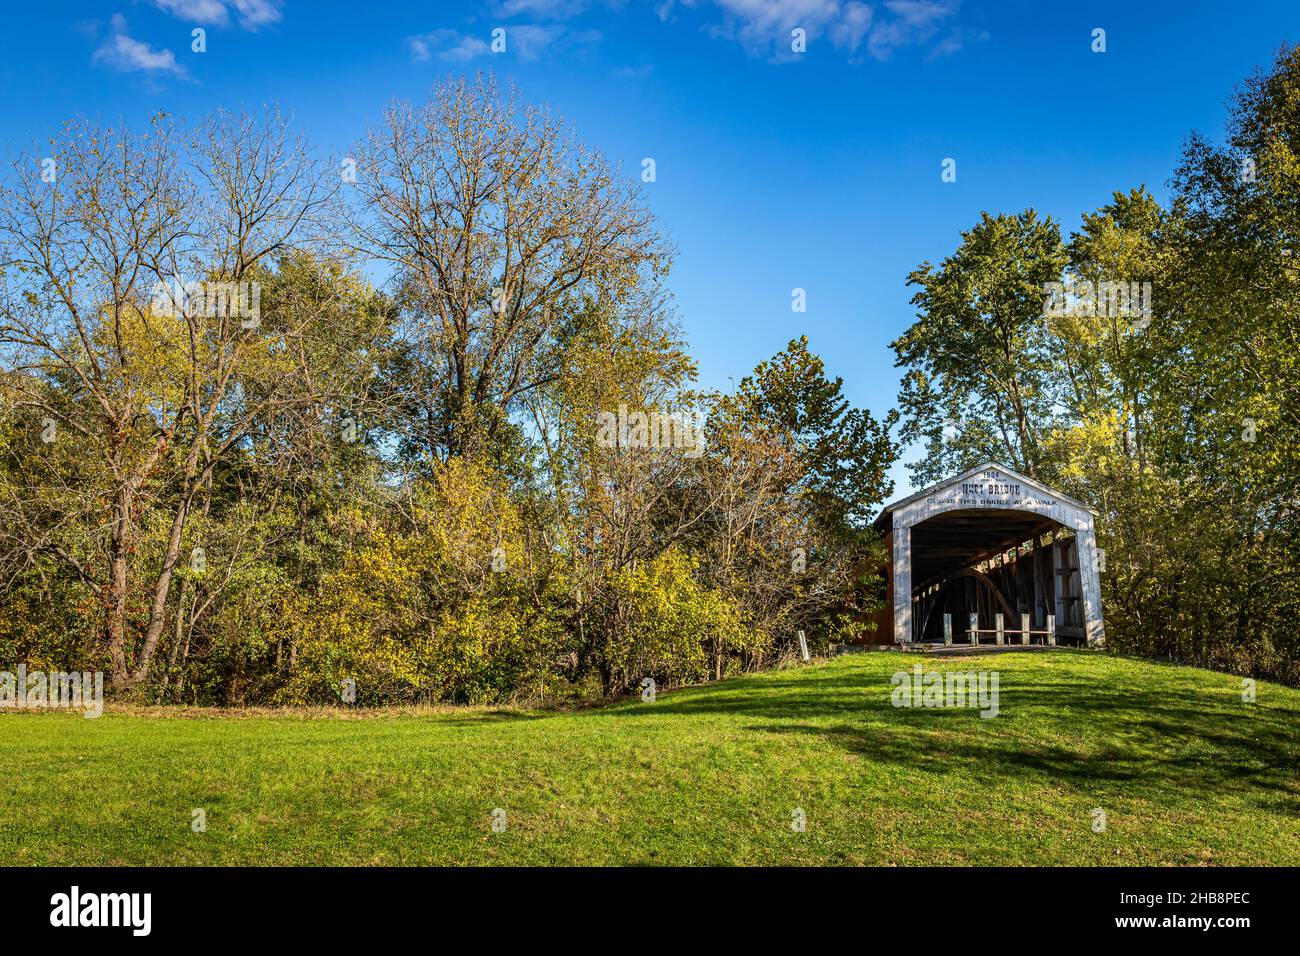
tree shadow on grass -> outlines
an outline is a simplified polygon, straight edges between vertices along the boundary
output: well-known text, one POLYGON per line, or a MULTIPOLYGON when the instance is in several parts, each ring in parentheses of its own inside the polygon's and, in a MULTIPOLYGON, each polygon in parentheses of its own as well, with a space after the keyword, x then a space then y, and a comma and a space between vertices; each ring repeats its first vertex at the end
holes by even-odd
MULTIPOLYGON (((1300 737, 1300 703, 1281 702, 1267 706, 1245 705, 1235 696, 1217 688, 1146 687, 1140 683, 1110 684, 1103 679, 1074 678, 1045 671, 1002 671, 999 680, 1000 709, 1005 716, 1059 714, 1134 727, 1202 736, 1207 740, 1245 742, 1260 734, 1300 737)), ((729 685, 675 692, 664 696, 651 706, 623 706, 592 711, 597 714, 639 717, 667 714, 714 715, 744 715, 779 720, 845 715, 858 716, 868 712, 896 710, 931 715, 964 715, 963 710, 892 708, 890 700, 892 685, 887 674, 829 671, 814 677, 803 672, 794 677, 747 678, 729 685)))
POLYGON ((889 672, 829 667, 819 673, 803 670, 750 678, 728 685, 669 694, 652 704, 599 711, 602 715, 630 719, 678 715, 758 718, 743 728, 754 733, 814 735, 867 759, 922 771, 961 771, 992 781, 1002 778, 1090 790, 1113 786, 1131 787, 1135 793, 1178 795, 1208 789, 1216 797, 1235 794, 1268 811, 1300 816, 1300 786, 1295 769, 1300 763, 1300 706, 1283 699, 1266 706, 1245 705, 1230 689, 1181 683, 1178 671, 1076 677, 1047 669, 1005 670, 1000 674, 1000 717, 982 720, 976 709, 893 707, 889 672))
POLYGON ((533 722, 547 719, 565 712, 557 709, 538 708, 533 710, 511 709, 466 712, 462 714, 443 714, 431 715, 430 720, 441 726, 468 727, 505 723, 533 722))
POLYGON ((945 775, 958 772, 986 782, 991 791, 1004 789, 1003 782, 1022 785, 1066 786, 1080 792, 1115 791, 1160 802, 1162 798, 1194 799, 1203 792, 1213 803, 1227 797, 1240 797, 1261 811, 1300 818, 1300 796, 1293 773, 1290 778, 1279 759, 1286 758, 1294 767, 1295 753, 1276 742, 1251 741, 1247 746, 1234 745, 1229 751, 1181 750, 1172 746, 1156 753, 1109 746, 1087 753, 1060 744, 1028 743, 1022 738, 983 736, 957 730, 938 738, 923 731, 936 729, 934 720, 915 721, 914 726, 869 724, 757 726, 752 730, 775 734, 810 734, 867 760, 913 771, 945 775))

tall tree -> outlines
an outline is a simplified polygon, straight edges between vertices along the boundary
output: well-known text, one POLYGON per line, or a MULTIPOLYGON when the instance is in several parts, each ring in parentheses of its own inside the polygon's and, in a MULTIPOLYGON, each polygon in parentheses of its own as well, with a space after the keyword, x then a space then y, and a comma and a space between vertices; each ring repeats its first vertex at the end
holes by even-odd
POLYGON ((789 342, 786 349, 758 365, 737 388, 742 414, 778 430, 792 441, 800 463, 802 488, 812 501, 823 533, 844 540, 853 540, 867 527, 876 510, 893 489, 886 475, 898 452, 889 432, 899 417, 893 409, 879 421, 867 409, 854 408, 843 394, 843 379, 827 377, 823 360, 809 350, 806 335, 789 342))
POLYGON ((1043 425, 1051 420, 1054 404, 1049 380, 1054 361, 1043 316, 1047 282, 1060 282, 1067 257, 1057 224, 1030 210, 1018 215, 982 215, 979 224, 962 234, 959 248, 936 268, 926 261, 908 276, 908 284, 920 287, 911 300, 918 310, 917 321, 892 344, 899 366, 906 369, 899 398, 903 414, 902 440, 925 442, 926 457, 909 466, 922 485, 993 458, 1031 476, 1038 472, 1043 425))
POLYGON ((411 351, 404 386, 415 436, 427 452, 445 456, 485 453, 518 409, 521 398, 557 374, 553 346, 564 315, 581 310, 584 300, 614 299, 636 285, 639 273, 667 268, 667 250, 634 186, 599 154, 579 144, 557 119, 498 91, 492 78, 441 83, 423 105, 394 104, 358 148, 356 229, 362 245, 373 257, 392 266, 411 351))
POLYGON ((317 335, 320 314, 261 315, 258 289, 268 266, 297 241, 306 242, 337 188, 278 114, 256 117, 219 113, 184 139, 165 116, 157 118, 147 134, 74 122, 54 144, 51 168, 26 155, 15 160, 0 212, 0 267, 6 280, 0 299, 0 338, 16 408, 28 410, 34 422, 52 420, 82 456, 95 460, 104 482, 93 501, 109 503, 96 531, 105 566, 97 573, 36 525, 27 529, 25 553, 54 548, 93 585, 104 606, 104 639, 114 687, 125 691, 148 680, 167 620, 168 602, 192 508, 217 464, 243 446, 256 423, 302 402, 312 382, 290 358, 317 335), (131 580, 144 514, 166 514, 166 535, 156 563, 131 580), (138 596, 145 608, 139 631, 133 632, 130 604, 138 596))

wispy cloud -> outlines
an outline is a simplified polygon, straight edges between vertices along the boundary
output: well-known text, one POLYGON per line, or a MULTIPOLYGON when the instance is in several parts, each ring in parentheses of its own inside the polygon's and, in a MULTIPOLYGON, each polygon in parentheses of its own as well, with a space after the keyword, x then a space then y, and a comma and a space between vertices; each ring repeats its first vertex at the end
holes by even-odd
POLYGON ((892 16, 883 20, 873 29, 868 41, 868 52, 877 59, 886 60, 899 48, 925 44, 938 32, 946 21, 957 13, 960 0, 887 0, 885 7, 892 16))
POLYGON ((844 5, 838 19, 831 23, 828 32, 834 46, 854 51, 858 49, 863 38, 871 27, 874 16, 873 8, 863 3, 849 2, 844 5))
POLYGON ((543 19, 566 19, 584 12, 590 5, 588 0, 498 0, 493 4, 492 11, 495 16, 505 18, 522 15, 543 19))
MULTIPOLYGON (((986 32, 966 29, 954 24, 962 0, 884 0, 878 3, 861 0, 656 0, 655 11, 662 22, 694 19, 708 35, 741 43, 750 53, 777 61, 795 59, 791 32, 801 28, 809 45, 821 40, 855 60, 867 56, 884 61, 904 47, 930 47, 927 61, 955 54, 969 43, 988 39, 986 32)), ((484 7, 506 31, 507 50, 526 60, 539 60, 550 47, 583 46, 600 41, 596 30, 578 30, 563 22, 581 17, 585 24, 600 9, 622 9, 626 0, 490 0, 484 7), (511 25, 508 19, 522 15, 545 22, 511 25)), ((491 53, 491 33, 488 25, 471 34, 456 29, 441 29, 406 38, 412 60, 462 62, 491 53)), ((223 0, 153 0, 158 3, 219 3, 223 0)))
POLYGON ((624 66, 614 71, 614 76, 625 79, 645 79, 652 75, 655 69, 654 64, 647 64, 636 67, 628 66, 624 66))
POLYGON ((461 34, 458 30, 440 29, 429 33, 407 38, 406 42, 413 61, 422 62, 435 58, 447 61, 462 62, 489 52, 489 43, 483 38, 461 34))
POLYGON ((956 12, 956 3, 939 0, 887 0, 885 6, 903 23, 912 28, 924 29, 941 21, 956 12))
MULTIPOLYGON (((713 8, 721 17, 703 28, 711 35, 737 41, 753 54, 768 55, 777 60, 791 59, 791 31, 802 28, 809 44, 825 37, 834 48, 846 51, 852 56, 864 51, 875 59, 886 60, 899 48, 926 45, 957 13, 961 0, 887 0, 881 6, 854 0, 662 0, 655 9, 662 20, 674 20, 679 10, 694 10, 706 15, 713 8)), ((962 32, 951 34, 940 43, 942 56, 956 52, 974 34, 962 32)))
MULTIPOLYGON (((524 60, 532 61, 540 59, 546 51, 559 48, 570 49, 590 46, 600 41, 602 35, 596 30, 577 30, 560 24, 502 26, 505 31, 505 53, 515 55, 524 60)), ((435 59, 450 62, 463 62, 492 53, 492 34, 487 30, 481 35, 463 33, 452 29, 439 29, 429 33, 408 37, 405 41, 413 61, 423 62, 435 59)))
POLYGON ((92 56, 92 61, 119 72, 141 72, 147 75, 171 75, 181 78, 188 78, 188 72, 177 63, 173 51, 155 48, 128 35, 125 18, 117 14, 112 17, 110 30, 107 36, 92 56))
POLYGON ((245 30, 256 30, 263 26, 280 21, 282 17, 283 0, 151 0, 154 6, 184 21, 203 25, 226 26, 233 21, 245 30))
POLYGON ((861 36, 864 23, 869 25, 874 11, 869 5, 858 2, 841 3, 836 0, 714 0, 714 4, 724 13, 723 22, 711 30, 713 34, 737 39, 750 49, 763 50, 773 46, 789 48, 791 32, 797 28, 805 30, 808 40, 814 40, 830 30, 855 24, 857 28, 844 35, 845 41, 855 45, 861 36))
POLYGON ((206 25, 225 24, 229 19, 227 9, 223 0, 151 0, 154 6, 178 18, 194 23, 206 25))
POLYGON ((978 30, 972 30, 954 27, 947 36, 933 47, 927 57, 927 61, 931 61, 955 54, 971 43, 985 42, 989 39, 988 31, 978 30))

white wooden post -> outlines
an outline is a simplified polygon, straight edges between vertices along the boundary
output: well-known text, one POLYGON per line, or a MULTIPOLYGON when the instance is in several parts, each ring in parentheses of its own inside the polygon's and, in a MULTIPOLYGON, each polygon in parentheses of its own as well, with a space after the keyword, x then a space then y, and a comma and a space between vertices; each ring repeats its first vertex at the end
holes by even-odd
POLYGON ((944 645, 952 645, 952 615, 946 612, 943 616, 943 627, 944 645))
POLYGON ((969 624, 970 629, 969 634, 970 644, 978 644, 978 635, 977 631, 978 627, 978 615, 975 613, 971 613, 969 624))
POLYGON ((804 630, 799 630, 797 633, 802 660, 806 662, 811 660, 806 640, 806 636, 804 630))
POLYGON ((1094 521, 1091 514, 1081 514, 1075 520, 1077 551, 1084 612, 1084 626, 1087 647, 1099 647, 1105 644, 1104 628, 1102 622, 1101 601, 1094 521))
POLYGON ((1052 646, 1056 646, 1055 621, 1055 614, 1048 614, 1046 618, 1047 624, 1047 643, 1052 646))
POLYGON ((905 644, 912 642, 912 591, 910 526, 901 526, 896 514, 892 531, 892 567, 894 594, 894 643, 905 644))
POLYGON ((996 644, 1000 645, 1004 644, 1004 615, 1000 612, 996 614, 996 644))
POLYGON ((1021 613, 1021 641, 1022 645, 1028 645, 1030 642, 1030 615, 1027 613, 1021 613))

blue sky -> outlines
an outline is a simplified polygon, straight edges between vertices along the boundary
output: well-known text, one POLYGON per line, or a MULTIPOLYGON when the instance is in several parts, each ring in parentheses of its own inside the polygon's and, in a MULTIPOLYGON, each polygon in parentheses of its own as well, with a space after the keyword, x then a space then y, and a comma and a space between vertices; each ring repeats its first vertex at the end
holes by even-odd
POLYGON ((1070 229, 1117 190, 1145 184, 1160 198, 1190 130, 1219 135, 1231 88, 1287 42, 1300 42, 1300 6, 1293 0, 1254 0, 1250 3, 898 0, 481 0, 409 3, 284 0, 144 0, 45 3, 9 4, 0 38, 0 140, 9 152, 31 148, 73 114, 138 123, 159 109, 194 118, 217 106, 276 104, 293 114, 323 150, 344 153, 392 98, 421 98, 440 76, 486 69, 561 113, 584 139, 639 176, 643 157, 655 158, 657 181, 647 186, 647 198, 679 250, 671 283, 703 384, 725 388, 801 332, 844 380, 850 398, 880 414, 893 404, 899 379, 887 344, 913 320, 904 276, 922 260, 943 258, 980 213, 1038 208, 1070 229), (807 314, 791 314, 791 289, 807 290, 807 314), (806 30, 806 52, 791 52, 791 28, 806 30), (192 29, 206 29, 206 52, 191 52, 192 29), (956 182, 941 181, 943 159, 956 160, 956 182), (505 29, 506 52, 489 48, 495 28, 505 29), (1105 30, 1105 53, 1092 52, 1096 28, 1105 30))

